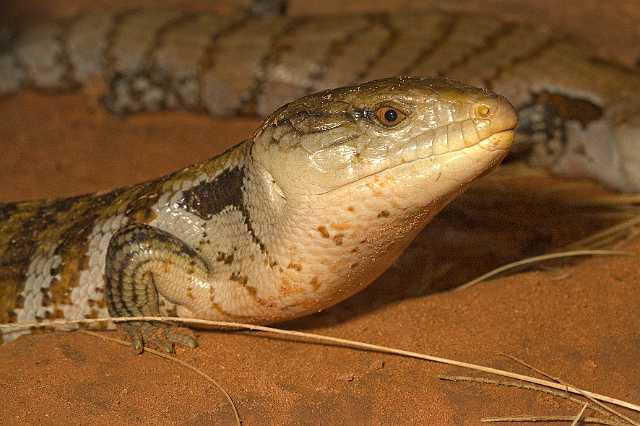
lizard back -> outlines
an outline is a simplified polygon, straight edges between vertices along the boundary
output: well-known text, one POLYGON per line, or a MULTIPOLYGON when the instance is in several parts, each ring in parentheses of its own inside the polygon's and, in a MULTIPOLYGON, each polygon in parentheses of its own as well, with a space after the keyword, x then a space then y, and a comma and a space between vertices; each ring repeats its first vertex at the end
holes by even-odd
POLYGON ((582 45, 546 30, 484 16, 437 11, 412 13, 295 17, 241 15, 228 17, 163 9, 143 9, 88 14, 48 22, 19 31, 0 47, 0 95, 13 93, 27 86, 56 91, 81 88, 100 95, 105 107, 117 114, 173 109, 197 111, 219 116, 268 114, 282 104, 314 91, 398 75, 445 76, 488 88, 509 98, 519 112, 520 122, 516 137, 516 149, 524 160, 564 176, 593 178, 608 186, 625 191, 640 191, 640 154, 637 149, 640 78, 638 71, 597 59, 582 45))

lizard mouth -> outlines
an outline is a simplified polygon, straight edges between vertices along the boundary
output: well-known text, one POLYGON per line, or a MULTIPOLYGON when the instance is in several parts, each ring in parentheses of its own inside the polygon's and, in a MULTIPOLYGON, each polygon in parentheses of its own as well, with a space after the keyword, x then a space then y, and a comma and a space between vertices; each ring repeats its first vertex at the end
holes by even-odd
POLYGON ((485 139, 481 139, 475 144, 452 150, 438 154, 432 154, 428 156, 415 158, 408 161, 401 159, 398 163, 382 169, 372 172, 352 181, 326 192, 328 193, 357 183, 372 176, 383 174, 403 167, 407 167, 415 163, 423 161, 427 162, 431 164, 437 163, 440 159, 467 151, 475 150, 479 147, 486 152, 484 156, 488 157, 487 162, 488 166, 472 178, 480 177, 488 172, 500 163, 503 158, 507 155, 508 151, 512 145, 514 136, 514 129, 494 133, 485 139))
POLYGON ((499 132, 479 141, 477 145, 488 151, 506 151, 510 149, 513 143, 515 132, 513 129, 499 132))

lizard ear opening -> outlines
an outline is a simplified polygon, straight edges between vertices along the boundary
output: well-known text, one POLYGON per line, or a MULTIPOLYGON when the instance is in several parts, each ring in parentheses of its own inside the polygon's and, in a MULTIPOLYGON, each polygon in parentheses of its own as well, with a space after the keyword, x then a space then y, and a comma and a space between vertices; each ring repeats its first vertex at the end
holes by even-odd
POLYGON ((332 101, 322 100, 322 102, 294 102, 286 105, 275 112, 270 118, 265 121, 266 125, 271 125, 278 126, 284 123, 288 123, 299 133, 306 134, 326 131, 341 126, 346 123, 353 122, 353 108, 349 103, 341 101, 332 101))

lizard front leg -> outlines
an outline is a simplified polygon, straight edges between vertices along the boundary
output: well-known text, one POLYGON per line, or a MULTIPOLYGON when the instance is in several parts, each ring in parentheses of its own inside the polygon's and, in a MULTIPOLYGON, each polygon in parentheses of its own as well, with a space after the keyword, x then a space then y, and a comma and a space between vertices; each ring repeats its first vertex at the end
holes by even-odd
MULTIPOLYGON (((109 312, 112 317, 133 316, 156 316, 160 315, 158 289, 157 284, 172 282, 168 287, 175 289, 174 294, 166 295, 173 302, 177 302, 183 292, 188 295, 190 282, 206 282, 209 275, 209 267, 206 261, 193 249, 180 239, 160 229, 142 224, 136 224, 121 229, 112 237, 107 251, 105 272, 106 292, 106 299, 109 312), (187 283, 186 288, 179 286, 183 283, 187 283)), ((175 344, 193 348, 197 346, 197 341, 190 330, 164 323, 139 321, 123 323, 121 327, 125 330, 131 339, 134 349, 139 353, 143 351, 145 345, 156 346, 167 352, 172 352, 175 344)))

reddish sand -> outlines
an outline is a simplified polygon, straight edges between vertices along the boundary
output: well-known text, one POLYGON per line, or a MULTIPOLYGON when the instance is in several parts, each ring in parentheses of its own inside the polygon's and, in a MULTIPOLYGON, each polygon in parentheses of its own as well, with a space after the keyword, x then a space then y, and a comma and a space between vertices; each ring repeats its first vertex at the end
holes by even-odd
MULTIPOLYGON (((560 247, 611 223, 589 211, 566 205, 581 194, 573 189, 556 194, 531 189, 563 187, 561 181, 540 177, 520 177, 508 169, 475 187, 443 213, 384 276, 364 292, 323 313, 284 325, 289 328, 380 344, 535 375, 500 354, 512 354, 553 375, 585 389, 640 404, 640 315, 640 271, 636 257, 595 258, 578 262, 546 264, 544 270, 521 273, 487 282, 462 292, 441 292, 506 262, 560 247)), ((199 332, 201 347, 193 351, 179 350, 177 356, 210 374, 233 396, 245 424, 478 424, 486 416, 577 414, 580 405, 539 392, 476 384, 443 382, 436 377, 440 374, 479 376, 469 370, 388 355, 296 341, 253 333, 199 332)), ((144 180, 211 156, 252 133, 256 120, 216 120, 188 114, 155 114, 123 119, 104 114, 86 95, 49 96, 27 93, 0 102, 0 201, 68 195, 99 190, 144 180)), ((0 407, 0 424, 234 424, 229 405, 215 387, 186 368, 148 354, 136 357, 130 349, 77 333, 31 335, 0 347, 0 387, 6 392, 0 407)), ((581 183, 584 193, 598 194, 598 189, 581 183)), ((640 253, 638 239, 625 247, 640 253)), ((82 4, 59 0, 50 4, 82 4)))

